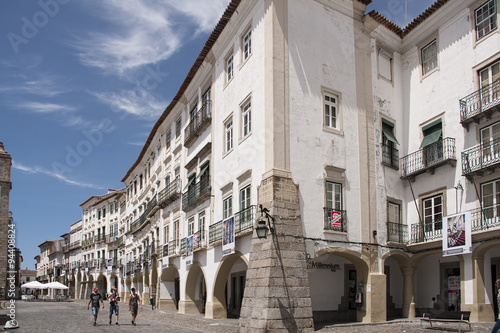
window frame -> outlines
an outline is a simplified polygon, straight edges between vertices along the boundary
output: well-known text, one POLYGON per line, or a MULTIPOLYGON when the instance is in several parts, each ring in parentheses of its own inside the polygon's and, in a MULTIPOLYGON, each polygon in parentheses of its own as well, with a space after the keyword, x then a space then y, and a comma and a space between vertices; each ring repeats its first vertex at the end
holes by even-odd
POLYGON ((181 130, 182 124, 181 117, 180 117, 176 120, 175 125, 175 137, 176 139, 180 138, 181 134, 181 130))
POLYGON ((170 149, 171 145, 171 130, 169 130, 166 134, 166 148, 167 150, 170 149))
POLYGON ((482 40, 498 29, 498 7, 497 0, 488 0, 483 2, 472 10, 473 24, 475 35, 474 33, 475 38, 475 42, 478 42, 482 40), (490 5, 492 3, 494 7, 494 14, 488 16, 480 22, 478 24, 477 16, 479 11, 486 7, 490 5), (483 23, 487 23, 488 25, 489 31, 484 32, 481 36, 479 36, 480 32, 485 31, 486 27, 479 30, 478 26, 483 23), (494 23, 494 27, 490 26, 494 23), (492 18, 494 22, 490 21, 492 18))
POLYGON ((252 134, 252 100, 249 96, 240 106, 241 114, 241 141, 252 134))
MULTIPOLYGON (((322 103, 321 110, 322 120, 322 126, 325 131, 337 134, 343 135, 342 127, 343 123, 342 118, 343 118, 343 114, 341 106, 341 94, 333 90, 322 88, 322 97, 321 99, 322 103), (334 104, 328 103, 329 106, 335 106, 336 110, 336 116, 335 118, 336 122, 336 126, 334 127, 329 124, 326 124, 326 120, 327 114, 326 116, 327 94, 330 99, 333 95, 337 101, 334 104)), ((331 120, 331 113, 328 118, 331 120)))
POLYGON ((239 199, 240 211, 242 211, 250 207, 251 205, 251 188, 250 184, 248 184, 240 189, 239 194, 239 199))
POLYGON ((399 170, 399 151, 396 146, 398 144, 397 139, 395 133, 395 128, 396 128, 394 120, 389 120, 382 116, 381 126, 382 130, 382 164, 386 166, 390 167, 396 170, 399 170), (390 133, 386 133, 385 128, 390 128, 390 133), (392 133, 393 138, 396 142, 392 141, 390 137, 392 133), (387 160, 387 153, 389 156, 390 161, 387 160))
POLYGON ((226 85, 230 83, 234 77, 234 52, 231 50, 228 54, 224 59, 224 69, 226 81, 226 85))
POLYGON ((253 53, 252 42, 252 25, 251 25, 245 29, 243 34, 241 36, 241 45, 242 61, 242 65, 250 58, 253 53))
POLYGON ((438 70, 439 70, 439 45, 437 36, 432 36, 432 38, 427 39, 425 43, 423 43, 421 47, 419 49, 419 61, 421 69, 420 73, 422 78, 422 79, 430 75, 438 70), (432 68, 427 69, 424 73, 424 69, 425 71, 424 62, 428 64, 429 59, 424 59, 424 52, 427 48, 431 46, 433 44, 435 44, 435 66, 432 68))
POLYGON ((226 119, 223 124, 224 124, 224 132, 223 130, 224 140, 223 138, 224 147, 223 151, 225 155, 229 154, 234 148, 234 123, 232 115, 226 119), (229 129, 228 125, 230 125, 229 129))
POLYGON ((381 79, 385 80, 391 83, 393 83, 394 77, 394 71, 393 67, 394 63, 393 62, 394 56, 393 52, 390 51, 383 47, 379 46, 378 48, 377 55, 377 68, 378 78, 381 79), (390 78, 385 77, 381 72, 380 60, 382 56, 384 59, 388 59, 389 60, 389 64, 390 78))
POLYGON ((223 205, 222 209, 223 215, 223 220, 233 215, 233 214, 232 195, 233 194, 229 195, 223 199, 223 205))

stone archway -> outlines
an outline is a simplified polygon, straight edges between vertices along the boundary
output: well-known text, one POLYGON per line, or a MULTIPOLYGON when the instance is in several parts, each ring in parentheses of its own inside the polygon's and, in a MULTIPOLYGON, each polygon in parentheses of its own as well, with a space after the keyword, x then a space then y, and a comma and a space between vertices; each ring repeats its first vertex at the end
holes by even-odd
POLYGON ((179 275, 178 268, 174 265, 172 265, 167 268, 163 269, 160 278, 160 282, 159 299, 158 306, 160 309, 173 310, 177 310, 180 296, 179 285, 179 275))
POLYGON ((226 288, 229 276, 234 264, 241 258, 248 268, 248 260, 241 252, 237 252, 235 253, 224 257, 219 266, 216 273, 211 298, 207 299, 206 306, 206 317, 211 318, 227 318, 228 314, 227 313, 226 288))
POLYGON ((180 302, 180 313, 203 313, 204 309, 203 295, 206 290, 206 283, 205 274, 201 265, 199 262, 195 261, 191 266, 187 275, 185 289, 185 300, 180 302))
POLYGON ((382 257, 381 264, 383 271, 386 276, 386 291, 387 297, 386 302, 387 319, 408 318, 411 312, 412 317, 415 317, 414 289, 413 282, 413 278, 415 270, 409 268, 411 258, 405 253, 399 250, 393 250, 388 252, 382 257))

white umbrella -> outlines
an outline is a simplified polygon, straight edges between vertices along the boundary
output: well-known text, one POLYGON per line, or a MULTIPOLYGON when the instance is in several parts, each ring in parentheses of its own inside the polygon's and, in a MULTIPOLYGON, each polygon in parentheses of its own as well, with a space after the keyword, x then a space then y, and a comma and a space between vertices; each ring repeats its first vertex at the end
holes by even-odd
POLYGON ((21 284, 21 288, 36 289, 47 289, 47 287, 46 285, 41 283, 38 281, 32 281, 27 283, 26 283, 22 285, 21 284))
POLYGON ((44 285, 45 286, 48 288, 55 289, 63 289, 65 290, 70 288, 68 287, 63 284, 56 281, 57 282, 51 282, 44 285))

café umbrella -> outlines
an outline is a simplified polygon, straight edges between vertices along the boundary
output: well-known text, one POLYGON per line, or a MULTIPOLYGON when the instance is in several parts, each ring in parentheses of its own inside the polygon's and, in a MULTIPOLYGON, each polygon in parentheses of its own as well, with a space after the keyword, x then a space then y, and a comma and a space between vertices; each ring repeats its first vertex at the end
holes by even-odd
POLYGON ((65 285, 56 281, 57 282, 51 282, 44 285, 48 288, 55 289, 63 289, 65 290, 70 288, 65 285))
POLYGON ((22 285, 21 284, 21 288, 34 289, 46 289, 48 288, 46 284, 43 284, 38 281, 32 281, 27 283, 26 283, 22 285))

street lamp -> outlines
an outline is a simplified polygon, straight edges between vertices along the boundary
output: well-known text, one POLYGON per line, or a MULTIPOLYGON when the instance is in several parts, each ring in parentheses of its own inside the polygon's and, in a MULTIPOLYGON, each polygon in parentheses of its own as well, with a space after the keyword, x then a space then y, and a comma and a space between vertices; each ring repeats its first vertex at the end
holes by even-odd
POLYGON ((262 205, 259 205, 260 209, 261 215, 257 220, 256 232, 259 239, 266 239, 268 235, 269 231, 271 231, 271 233, 274 233, 274 227, 272 226, 270 221, 272 220, 274 226, 274 217, 269 214, 269 210, 267 208, 263 208, 262 205))

